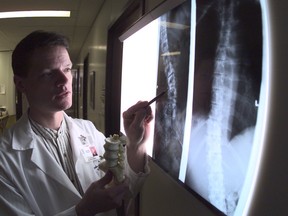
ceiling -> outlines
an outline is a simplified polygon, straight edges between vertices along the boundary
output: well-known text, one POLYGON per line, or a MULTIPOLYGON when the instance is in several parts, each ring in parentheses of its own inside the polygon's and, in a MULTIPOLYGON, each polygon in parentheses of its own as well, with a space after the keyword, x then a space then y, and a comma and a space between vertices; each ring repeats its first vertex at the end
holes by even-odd
POLYGON ((76 61, 81 48, 92 26, 94 21, 98 14, 105 0, 1 0, 0 12, 8 11, 29 10, 71 10, 71 18, 20 18, 0 19, 0 52, 5 52, 13 50, 16 45, 21 39, 34 30, 42 30, 55 31, 66 35, 70 40, 70 52, 71 60, 75 62, 76 61))

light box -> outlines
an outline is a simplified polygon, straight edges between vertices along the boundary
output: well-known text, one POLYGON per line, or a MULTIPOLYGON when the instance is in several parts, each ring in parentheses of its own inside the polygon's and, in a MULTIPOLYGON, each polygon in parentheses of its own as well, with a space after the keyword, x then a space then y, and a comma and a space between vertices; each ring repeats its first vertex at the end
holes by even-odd
POLYGON ((273 4, 263 0, 230 1, 218 0, 205 1, 201 0, 187 1, 168 11, 141 28, 133 34, 128 30, 130 36, 122 37, 123 45, 121 113, 130 105, 140 100, 148 100, 164 90, 168 91, 166 95, 152 106, 155 117, 148 152, 154 161, 173 178, 186 188, 196 193, 225 215, 245 215, 253 209, 254 191, 259 179, 259 174, 267 137, 269 114, 271 110, 271 35, 269 7, 273 4))

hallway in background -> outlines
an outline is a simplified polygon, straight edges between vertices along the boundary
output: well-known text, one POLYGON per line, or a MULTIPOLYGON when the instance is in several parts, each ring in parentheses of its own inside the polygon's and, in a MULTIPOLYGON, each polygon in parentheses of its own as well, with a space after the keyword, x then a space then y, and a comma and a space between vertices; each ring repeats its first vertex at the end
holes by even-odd
POLYGON ((0 137, 4 131, 5 130, 11 127, 16 121, 16 116, 14 115, 10 115, 8 118, 7 122, 3 122, 3 126, 2 124, 2 120, 1 122, 0 129, 0 137))

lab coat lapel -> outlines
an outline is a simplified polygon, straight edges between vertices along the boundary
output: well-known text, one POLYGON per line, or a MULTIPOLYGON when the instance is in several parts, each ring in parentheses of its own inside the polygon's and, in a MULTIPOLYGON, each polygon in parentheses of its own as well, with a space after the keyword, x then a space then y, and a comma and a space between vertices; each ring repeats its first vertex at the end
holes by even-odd
POLYGON ((31 157, 31 161, 47 175, 56 181, 62 186, 68 189, 71 193, 75 194, 80 197, 79 193, 70 180, 63 170, 47 151, 44 146, 39 143, 38 142, 38 146, 33 149, 31 157))
POLYGON ((68 189, 68 191, 71 191, 71 194, 78 195, 76 196, 81 197, 79 193, 61 167, 57 163, 48 152, 41 140, 35 136, 30 125, 27 113, 25 113, 16 125, 15 133, 13 136, 13 144, 12 148, 16 150, 21 150, 26 151, 30 153, 29 149, 32 151, 31 156, 31 161, 40 169, 47 175, 56 181, 62 186, 68 189))

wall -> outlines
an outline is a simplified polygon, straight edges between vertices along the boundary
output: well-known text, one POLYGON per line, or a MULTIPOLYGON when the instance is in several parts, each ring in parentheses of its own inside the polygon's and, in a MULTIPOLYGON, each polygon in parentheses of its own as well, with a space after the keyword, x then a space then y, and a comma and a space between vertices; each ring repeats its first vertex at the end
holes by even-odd
MULTIPOLYGON (((82 49, 77 62, 76 65, 79 65, 80 71, 80 77, 83 77, 83 63, 85 58, 89 53, 89 73, 96 71, 95 94, 95 109, 93 110, 88 101, 88 119, 92 121, 101 132, 104 132, 104 120, 105 88, 105 83, 106 61, 106 55, 107 35, 109 27, 116 19, 121 13, 129 0, 103 0, 102 8, 96 19, 92 28, 82 49)), ((90 95, 90 75, 88 78, 88 99, 89 101, 90 95)), ((82 103, 82 98, 79 98, 80 104, 82 103)), ((80 118, 82 111, 80 107, 80 118)))
POLYGON ((147 11, 151 11, 156 7, 163 2, 165 1, 163 0, 145 0, 145 10, 147 11))
POLYGON ((140 198, 140 216, 186 216, 197 215, 214 216, 218 215, 215 209, 209 208, 203 203, 206 201, 200 201, 201 198, 197 198, 177 182, 173 179, 166 173, 157 165, 152 161, 150 163, 151 173, 147 179, 142 190, 140 198))
POLYGON ((15 99, 14 101, 15 95, 15 90, 13 80, 13 74, 11 64, 11 56, 12 52, 0 52, 0 85, 4 84, 5 86, 6 93, 3 95, 0 94, 0 106, 6 106, 6 107, 8 111, 9 115, 15 115, 15 99))

